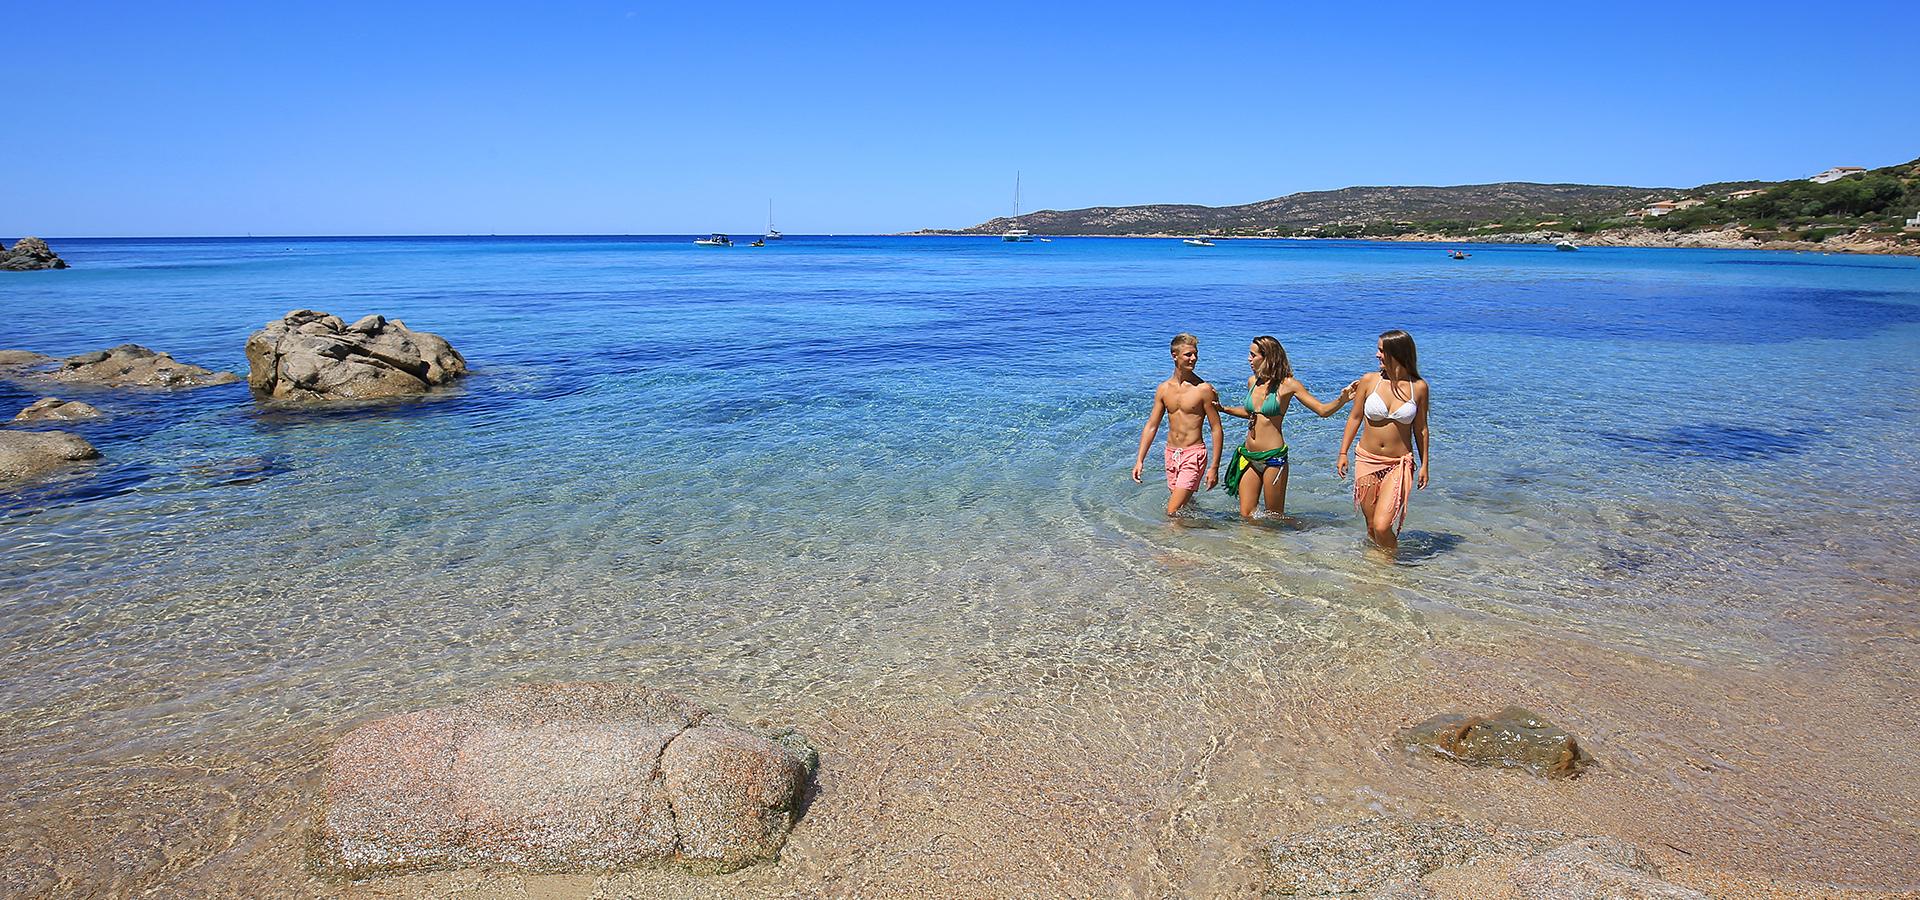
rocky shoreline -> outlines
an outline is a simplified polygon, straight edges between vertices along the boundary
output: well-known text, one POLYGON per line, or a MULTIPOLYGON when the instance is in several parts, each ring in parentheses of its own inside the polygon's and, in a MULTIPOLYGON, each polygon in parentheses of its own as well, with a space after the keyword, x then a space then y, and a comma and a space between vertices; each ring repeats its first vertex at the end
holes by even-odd
MULTIPOLYGON (((1537 231, 1463 236, 1428 232, 1353 238, 1245 235, 1225 236, 1188 233, 1149 233, 1118 235, 1064 234, 1050 236, 1079 238, 1180 239, 1203 237, 1226 241, 1372 241, 1453 244, 1526 244, 1549 245, 1566 240, 1583 247, 1617 247, 1682 249, 1724 249, 1920 256, 1920 242, 1900 240, 1891 236, 1859 232, 1831 237, 1824 241, 1761 240, 1736 229, 1705 232, 1667 232, 1636 228, 1581 234, 1550 231, 1537 231)), ((904 233, 898 236, 971 236, 959 232, 929 230, 904 233)))

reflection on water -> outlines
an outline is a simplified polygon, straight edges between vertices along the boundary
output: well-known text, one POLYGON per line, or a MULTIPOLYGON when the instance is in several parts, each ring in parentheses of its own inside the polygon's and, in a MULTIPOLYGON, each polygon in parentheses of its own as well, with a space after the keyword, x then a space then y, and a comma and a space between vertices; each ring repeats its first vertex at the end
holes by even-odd
MULTIPOLYGON (((1061 747, 1153 734, 1164 746, 1248 739, 1252 710, 1407 683, 1426 657, 1468 639, 1530 653, 1516 634, 1550 634, 1665 667, 1822 668, 1862 650, 1846 625, 1915 586, 1912 479, 1859 480, 1920 463, 1920 268, 1908 261, 1770 268, 1768 255, 1643 251, 1478 254, 1471 274, 1431 264, 1432 248, 1245 242, 1203 260, 1172 262, 1153 241, 1060 240, 1035 250, 961 239, 793 240, 760 254, 692 254, 675 241, 321 241, 267 254, 249 242, 74 242, 72 279, 38 279, 10 303, 0 345, 63 354, 133 340, 210 367, 238 368, 246 332, 296 306, 393 316, 448 337, 475 365, 464 385, 430 401, 314 410, 255 406, 238 386, 175 394, 67 391, 110 414, 72 427, 103 450, 100 463, 0 499, 0 642, 10 663, 0 685, 0 814, 8 858, 43 861, 35 884, 143 886, 204 865, 238 834, 278 834, 234 859, 256 859, 296 832, 315 759, 331 735, 370 715, 449 701, 488 685, 553 678, 647 678, 738 712, 806 722, 838 739, 843 777, 868 786, 895 777, 845 758, 916 721, 935 745, 1009 717, 1061 747), (1414 495, 1397 566, 1372 558, 1332 461, 1342 420, 1293 417, 1289 522, 1242 522, 1224 491, 1168 524, 1160 485, 1133 486, 1125 470, 1172 332, 1200 334, 1202 373, 1237 390, 1249 337, 1277 333, 1310 387, 1341 385, 1371 365, 1374 335, 1389 324, 1413 330, 1435 395, 1433 485, 1414 495), (1883 385, 1883 404, 1833 404, 1847 385, 1883 385)), ((1278 765, 1329 795, 1367 797, 1368 738, 1327 738, 1363 761, 1234 762, 1247 786, 1278 765)), ((1220 797, 1174 776, 1150 803, 1200 810, 1220 797)), ((1716 740, 1708 734, 1631 761, 1657 774, 1716 740)), ((23 406, 42 391, 7 384, 0 399, 23 406)))

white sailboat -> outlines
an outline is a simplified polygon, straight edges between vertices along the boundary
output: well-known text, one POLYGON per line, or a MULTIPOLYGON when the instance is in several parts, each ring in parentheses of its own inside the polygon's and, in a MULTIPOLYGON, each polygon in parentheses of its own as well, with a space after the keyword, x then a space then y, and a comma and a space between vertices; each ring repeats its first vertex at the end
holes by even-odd
POLYGON ((1002 241, 1007 242, 1031 242, 1032 238, 1028 230, 1017 225, 1017 220, 1020 214, 1020 173, 1016 171, 1016 191, 1013 217, 1016 225, 1002 234, 1002 241))
POLYGON ((773 220, 773 203, 770 198, 769 203, 768 228, 764 238, 767 240, 779 240, 783 239, 782 233, 774 227, 773 220))

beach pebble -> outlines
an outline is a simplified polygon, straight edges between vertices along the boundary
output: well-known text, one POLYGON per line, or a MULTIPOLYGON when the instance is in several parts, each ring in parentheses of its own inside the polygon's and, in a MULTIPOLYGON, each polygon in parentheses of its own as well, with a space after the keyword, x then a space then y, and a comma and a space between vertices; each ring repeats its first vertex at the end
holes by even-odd
POLYGON ((327 757, 324 809, 309 845, 309 865, 321 874, 358 878, 392 871, 483 866, 546 872, 598 872, 669 863, 700 872, 727 871, 774 857, 783 843, 818 756, 796 733, 751 730, 671 693, 633 684, 578 682, 517 687, 483 695, 461 705, 406 713, 366 723, 345 736, 327 757))
POLYGON ((1574 777, 1593 761, 1573 735, 1523 708, 1510 706, 1489 717, 1455 713, 1436 716, 1399 732, 1395 741, 1405 748, 1424 751, 1469 765, 1520 768, 1538 776, 1551 778, 1574 777))
POLYGON ((48 397, 36 401, 23 409, 13 418, 14 422, 49 421, 71 421, 98 418, 102 415, 98 409, 86 403, 77 401, 64 401, 56 398, 48 397))
POLYGON ((80 354, 66 358, 58 369, 44 376, 64 383, 114 387, 200 387, 233 383, 239 379, 233 372, 217 372, 174 360, 169 354, 133 344, 125 344, 106 350, 80 354))
POLYGON ((0 431, 0 481, 10 481, 36 476, 70 462, 98 458, 98 451, 84 439, 71 433, 61 432, 0 431))
POLYGON ((365 316, 348 326, 340 317, 312 310, 293 310, 248 338, 249 385, 258 398, 280 400, 365 400, 416 395, 448 383, 466 372, 465 359, 438 335, 410 330, 398 321, 375 315, 365 316))

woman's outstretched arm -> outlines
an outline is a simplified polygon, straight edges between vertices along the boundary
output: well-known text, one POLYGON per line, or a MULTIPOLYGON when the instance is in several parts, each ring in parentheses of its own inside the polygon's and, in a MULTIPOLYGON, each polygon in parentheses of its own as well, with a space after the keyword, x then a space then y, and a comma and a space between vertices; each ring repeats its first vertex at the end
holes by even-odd
POLYGON ((1313 396, 1301 382, 1294 378, 1287 378, 1281 388, 1291 391, 1301 404, 1322 418, 1329 417, 1352 399, 1357 381, 1344 386, 1333 402, 1323 403, 1313 396))

